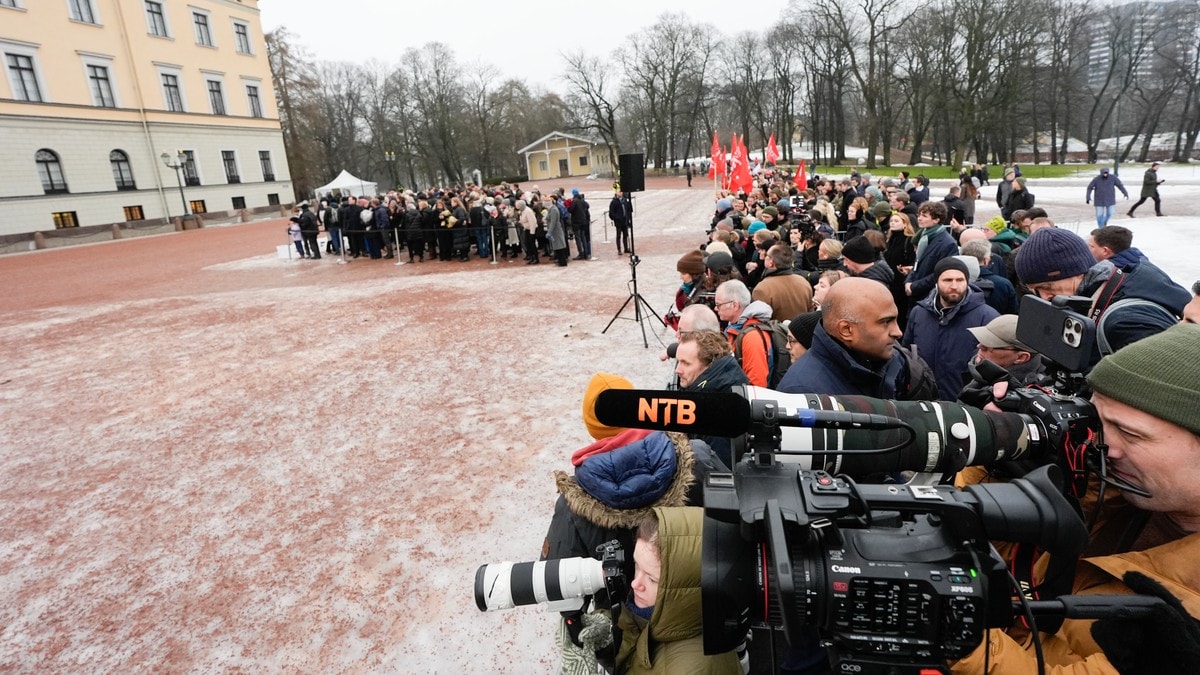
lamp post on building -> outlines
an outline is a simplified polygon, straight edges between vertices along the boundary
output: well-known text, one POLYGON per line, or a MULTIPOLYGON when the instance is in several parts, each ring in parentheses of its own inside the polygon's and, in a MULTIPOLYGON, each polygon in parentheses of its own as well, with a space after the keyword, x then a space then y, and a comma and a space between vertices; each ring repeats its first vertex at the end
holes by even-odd
POLYGON ((392 188, 396 188, 397 179, 395 171, 395 166, 396 156, 395 152, 389 150, 384 152, 384 160, 388 163, 389 167, 390 176, 392 180, 392 188))
POLYGON ((181 150, 177 150, 174 155, 165 151, 159 155, 166 166, 175 170, 178 185, 183 205, 183 216, 186 220, 190 215, 190 212, 183 188, 183 182, 181 176, 181 170, 187 160, 187 155, 181 150))

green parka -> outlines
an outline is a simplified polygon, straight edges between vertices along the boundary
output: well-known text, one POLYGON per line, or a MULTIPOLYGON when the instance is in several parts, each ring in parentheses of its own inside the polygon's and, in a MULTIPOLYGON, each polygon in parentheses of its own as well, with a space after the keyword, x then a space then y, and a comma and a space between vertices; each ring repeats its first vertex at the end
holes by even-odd
POLYGON ((649 621, 642 620, 628 611, 621 612, 618 623, 623 632, 616 668, 619 674, 674 673, 725 675, 741 675, 742 669, 733 651, 713 656, 704 656, 703 649, 700 575, 702 553, 703 509, 698 507, 658 507, 654 509, 659 521, 658 539, 661 567, 657 599, 649 621))

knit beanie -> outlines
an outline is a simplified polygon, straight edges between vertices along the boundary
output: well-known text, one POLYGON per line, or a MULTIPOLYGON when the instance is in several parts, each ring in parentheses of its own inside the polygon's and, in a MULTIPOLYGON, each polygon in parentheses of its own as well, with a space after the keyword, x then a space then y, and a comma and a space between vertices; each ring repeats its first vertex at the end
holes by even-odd
POLYGON ((1096 262, 1085 241, 1074 232, 1057 228, 1043 228, 1034 232, 1018 249, 1016 260, 1016 270, 1021 281, 1027 285, 1069 278, 1085 274, 1096 262))
POLYGON ((727 198, 721 198, 716 203, 716 211, 721 212, 726 211, 732 208, 732 201, 727 198))
POLYGON ((886 217, 890 217, 892 210, 891 206, 885 201, 878 201, 872 208, 872 214, 877 220, 886 217))
POLYGON ((851 261, 860 264, 869 264, 875 262, 878 256, 876 249, 865 236, 859 235, 852 238, 845 243, 842 250, 842 256, 851 261))
POLYGON ((707 257, 706 262, 707 268, 715 273, 720 273, 722 270, 734 268, 734 260, 730 254, 722 252, 713 252, 707 257))
POLYGON ((703 252, 698 249, 693 249, 684 254, 677 262, 677 271, 695 276, 700 276, 704 274, 706 269, 703 257, 703 252))
POLYGON ((622 428, 610 427, 599 422, 595 412, 595 401, 601 392, 611 389, 633 389, 631 382, 620 376, 607 373, 597 373, 591 379, 588 384, 583 398, 582 409, 583 420, 590 436, 597 440, 613 436, 622 431, 622 428))
POLYGON ((965 279, 969 279, 969 270, 966 264, 962 260, 955 256, 947 256, 936 263, 933 276, 935 281, 939 279, 943 273, 949 270, 957 270, 961 272, 965 279))
POLYGON ((973 283, 979 279, 980 273, 980 264, 977 258, 968 255, 953 256, 962 261, 967 268, 968 272, 968 282, 973 283))
POLYGON ((779 213, 778 209, 774 206, 768 206, 762 210, 762 215, 770 215, 774 219, 778 219, 779 213))
POLYGON ((760 230, 765 229, 766 225, 763 221, 755 220, 749 226, 747 230, 747 234, 751 236, 760 230))
POLYGON ((1160 333, 1139 340, 1100 360, 1086 378, 1095 391, 1142 411, 1175 424, 1195 434, 1200 434, 1200 361, 1200 326, 1192 324, 1178 324, 1160 333))
POLYGON ((795 340, 807 349, 811 347, 816 326, 821 323, 822 317, 821 310, 800 314, 789 322, 788 328, 795 340))

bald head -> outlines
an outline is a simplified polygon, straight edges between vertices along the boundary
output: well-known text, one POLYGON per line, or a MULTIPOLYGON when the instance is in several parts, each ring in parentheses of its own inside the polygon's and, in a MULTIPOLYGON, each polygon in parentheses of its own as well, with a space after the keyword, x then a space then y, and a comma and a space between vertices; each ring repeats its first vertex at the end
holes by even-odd
POLYGON ((959 241, 960 247, 965 245, 972 241, 980 240, 983 241, 987 241, 987 237, 982 229, 972 227, 968 227, 961 232, 959 236, 959 241))
POLYGON ((851 351, 873 358, 885 360, 891 358, 894 344, 899 340, 902 334, 897 322, 897 309, 888 287, 874 280, 851 277, 842 280, 830 288, 822 305, 822 325, 828 335, 851 351))

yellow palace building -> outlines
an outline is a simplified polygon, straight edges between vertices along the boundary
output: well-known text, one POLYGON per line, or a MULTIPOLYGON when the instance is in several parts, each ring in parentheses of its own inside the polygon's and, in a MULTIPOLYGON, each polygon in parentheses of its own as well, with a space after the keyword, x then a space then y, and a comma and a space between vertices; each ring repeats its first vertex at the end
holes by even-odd
POLYGON ((0 237, 59 229, 177 218, 181 215, 239 211, 292 202, 292 191, 257 0, 0 0, 0 57, 4 68, 0 93, 0 237))

